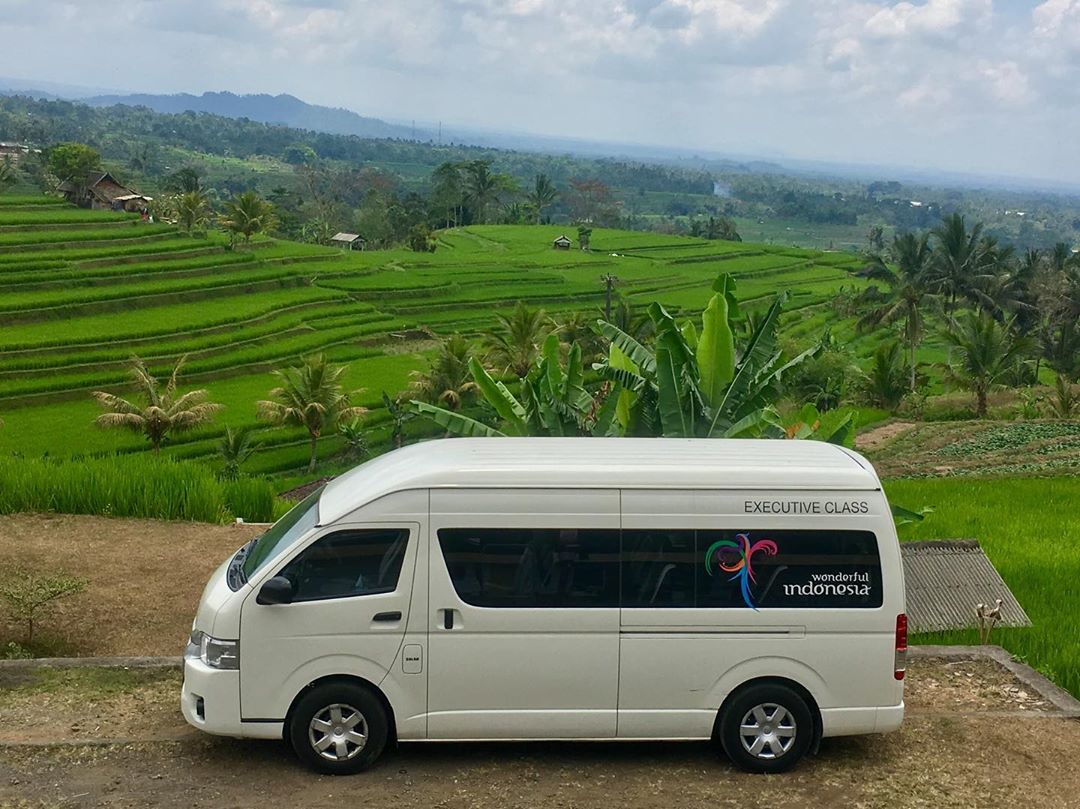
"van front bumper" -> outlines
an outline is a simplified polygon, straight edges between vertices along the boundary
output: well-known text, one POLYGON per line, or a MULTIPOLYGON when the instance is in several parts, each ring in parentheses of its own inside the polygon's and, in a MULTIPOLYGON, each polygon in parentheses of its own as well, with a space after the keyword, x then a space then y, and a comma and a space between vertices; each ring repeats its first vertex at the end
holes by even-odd
POLYGON ((197 657, 185 656, 181 708, 185 720, 194 727, 211 734, 238 737, 244 736, 239 707, 239 671, 215 669, 205 664, 197 657))

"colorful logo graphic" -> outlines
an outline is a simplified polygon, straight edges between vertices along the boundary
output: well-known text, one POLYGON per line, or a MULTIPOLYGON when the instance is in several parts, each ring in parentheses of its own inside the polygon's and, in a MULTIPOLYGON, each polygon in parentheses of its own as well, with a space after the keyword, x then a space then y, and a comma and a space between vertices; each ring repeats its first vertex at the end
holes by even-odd
POLYGON ((761 552, 768 556, 775 556, 778 552, 778 545, 772 540, 764 539, 751 543, 748 534, 741 533, 736 535, 735 541, 721 540, 713 543, 706 552, 705 559, 706 573, 713 576, 713 561, 715 556, 721 570, 732 574, 730 581, 739 580, 742 596, 746 605, 752 609, 757 610, 754 604, 750 585, 756 583, 752 563, 754 555, 761 552))

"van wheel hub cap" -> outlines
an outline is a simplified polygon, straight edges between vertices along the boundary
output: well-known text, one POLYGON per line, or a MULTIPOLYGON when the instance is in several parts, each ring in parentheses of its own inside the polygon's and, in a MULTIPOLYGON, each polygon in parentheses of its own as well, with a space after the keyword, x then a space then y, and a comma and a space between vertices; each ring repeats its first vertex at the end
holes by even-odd
POLYGON ((794 717, 785 707, 775 703, 766 703, 754 707, 746 713, 740 724, 739 737, 744 750, 756 758, 770 760, 779 758, 788 752, 794 744, 797 729, 794 717))
POLYGON ((316 713, 309 724, 309 741, 312 747, 321 757, 330 761, 345 761, 353 758, 363 750, 367 742, 368 728, 366 720, 361 712, 354 707, 346 704, 336 703, 326 707, 316 713))

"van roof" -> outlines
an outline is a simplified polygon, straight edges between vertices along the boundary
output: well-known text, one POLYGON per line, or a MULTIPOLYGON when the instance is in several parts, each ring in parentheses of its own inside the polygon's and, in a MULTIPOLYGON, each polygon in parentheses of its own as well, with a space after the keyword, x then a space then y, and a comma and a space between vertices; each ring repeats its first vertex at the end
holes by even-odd
POLYGON ((373 499, 401 490, 428 488, 626 488, 833 490, 873 490, 881 487, 874 469, 862 456, 835 445, 809 440, 613 438, 453 438, 423 442, 382 455, 347 472, 328 484, 320 499, 320 524, 329 524, 373 499))

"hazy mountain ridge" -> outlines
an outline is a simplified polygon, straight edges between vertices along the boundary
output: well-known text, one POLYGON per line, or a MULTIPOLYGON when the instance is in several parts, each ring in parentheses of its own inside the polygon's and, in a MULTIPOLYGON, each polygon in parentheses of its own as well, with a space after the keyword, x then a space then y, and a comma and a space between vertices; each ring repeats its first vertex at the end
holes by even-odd
POLYGON ((116 105, 143 106, 160 113, 205 112, 232 118, 245 118, 262 123, 283 125, 288 127, 370 138, 423 138, 428 133, 415 132, 409 127, 391 124, 379 119, 362 116, 350 110, 309 104, 289 94, 270 95, 266 94, 240 95, 229 92, 206 92, 198 96, 186 93, 173 95, 157 94, 125 94, 93 96, 79 100, 91 106, 104 107, 116 105))

